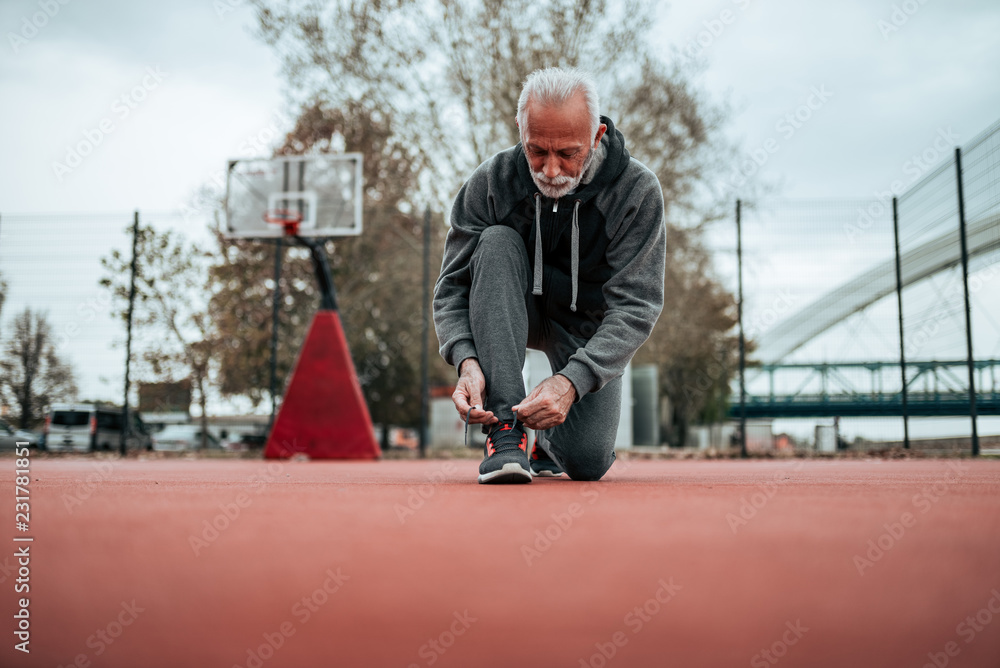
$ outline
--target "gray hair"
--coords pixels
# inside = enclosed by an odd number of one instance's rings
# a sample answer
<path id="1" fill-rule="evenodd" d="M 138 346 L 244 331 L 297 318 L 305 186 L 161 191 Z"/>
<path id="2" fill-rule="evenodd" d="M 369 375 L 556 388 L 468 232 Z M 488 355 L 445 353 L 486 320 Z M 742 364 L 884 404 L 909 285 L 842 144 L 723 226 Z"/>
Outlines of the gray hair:
<path id="1" fill-rule="evenodd" d="M 530 99 L 544 105 L 560 105 L 579 92 L 583 93 L 591 121 L 591 139 L 596 133 L 600 123 L 599 106 L 599 98 L 594 80 L 588 72 L 574 68 L 547 68 L 532 72 L 524 82 L 517 106 L 517 121 L 522 134 L 526 123 L 526 106 Z"/>

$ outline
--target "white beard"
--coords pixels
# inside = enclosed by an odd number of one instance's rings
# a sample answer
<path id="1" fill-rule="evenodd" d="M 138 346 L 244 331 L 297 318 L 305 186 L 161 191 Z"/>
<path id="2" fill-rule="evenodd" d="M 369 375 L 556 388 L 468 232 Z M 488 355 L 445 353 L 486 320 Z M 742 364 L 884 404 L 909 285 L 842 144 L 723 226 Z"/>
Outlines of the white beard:
<path id="1" fill-rule="evenodd" d="M 588 171 L 596 155 L 595 149 L 590 149 L 578 176 L 577 177 L 561 176 L 553 178 L 546 177 L 543 172 L 532 170 L 529 161 L 529 171 L 535 184 L 544 196 L 553 199 L 559 199 L 577 188 Z"/>

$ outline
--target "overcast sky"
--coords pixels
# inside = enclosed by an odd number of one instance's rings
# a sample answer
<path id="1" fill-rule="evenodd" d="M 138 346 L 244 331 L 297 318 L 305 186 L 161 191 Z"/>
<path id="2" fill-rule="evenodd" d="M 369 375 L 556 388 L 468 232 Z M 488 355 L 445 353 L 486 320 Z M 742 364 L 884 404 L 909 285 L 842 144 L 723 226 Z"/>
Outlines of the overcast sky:
<path id="1" fill-rule="evenodd" d="M 147 210 L 175 209 L 253 138 L 264 137 L 289 114 L 278 64 L 270 48 L 251 37 L 252 12 L 238 0 L 179 0 L 168 3 L 71 0 L 36 30 L 29 22 L 44 9 L 45 1 L 5 0 L 0 6 L 0 94 L 3 122 L 0 143 L 0 212 Z M 779 148 L 764 165 L 764 175 L 785 185 L 779 193 L 789 196 L 867 196 L 902 176 L 905 161 L 932 144 L 940 129 L 965 142 L 1000 116 L 1000 3 L 989 0 L 910 0 L 903 4 L 875 1 L 807 2 L 788 0 L 726 0 L 664 4 L 659 34 L 663 46 L 698 52 L 707 65 L 699 81 L 714 98 L 731 100 L 736 108 L 729 129 L 751 152 L 772 137 Z M 77 167 L 63 170 L 69 148 L 89 135 L 103 140 Z M 811 117 L 789 136 L 789 126 L 777 129 L 782 118 L 807 102 L 813 90 L 824 93 L 812 99 Z"/>

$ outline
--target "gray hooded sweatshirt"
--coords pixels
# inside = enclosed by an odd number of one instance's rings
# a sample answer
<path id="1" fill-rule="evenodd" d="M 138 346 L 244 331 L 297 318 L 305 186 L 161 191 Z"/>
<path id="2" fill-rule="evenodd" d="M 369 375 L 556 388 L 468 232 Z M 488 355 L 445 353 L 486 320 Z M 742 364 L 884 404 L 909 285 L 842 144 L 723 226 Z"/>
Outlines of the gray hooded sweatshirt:
<path id="1" fill-rule="evenodd" d="M 543 197 L 534 184 L 521 143 L 493 156 L 478 167 L 460 191 L 453 206 L 441 270 L 434 292 L 434 320 L 443 359 L 458 368 L 463 360 L 477 355 L 469 321 L 470 261 L 482 230 L 491 225 L 505 225 L 517 231 L 525 242 L 532 271 L 532 293 L 541 301 L 542 312 L 574 335 L 587 340 L 558 372 L 573 382 L 578 400 L 586 393 L 595 392 L 621 374 L 639 347 L 648 337 L 662 309 L 665 255 L 665 228 L 662 192 L 656 175 L 628 154 L 623 136 L 607 117 L 600 117 L 608 129 L 601 141 L 603 160 L 591 180 L 560 200 Z"/>

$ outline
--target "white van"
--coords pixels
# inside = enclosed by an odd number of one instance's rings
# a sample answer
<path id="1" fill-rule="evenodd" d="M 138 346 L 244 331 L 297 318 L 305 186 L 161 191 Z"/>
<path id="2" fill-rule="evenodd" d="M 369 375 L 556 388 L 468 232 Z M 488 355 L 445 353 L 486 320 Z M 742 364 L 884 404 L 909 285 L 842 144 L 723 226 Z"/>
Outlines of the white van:
<path id="1" fill-rule="evenodd" d="M 52 451 L 67 451 L 90 452 L 98 449 L 109 450 L 117 450 L 120 446 L 122 427 L 122 410 L 114 407 L 91 404 L 53 404 L 47 414 L 44 432 L 45 449 Z M 152 440 L 144 424 L 136 412 L 130 412 L 132 426 L 126 446 L 130 449 L 152 449 Z"/>

